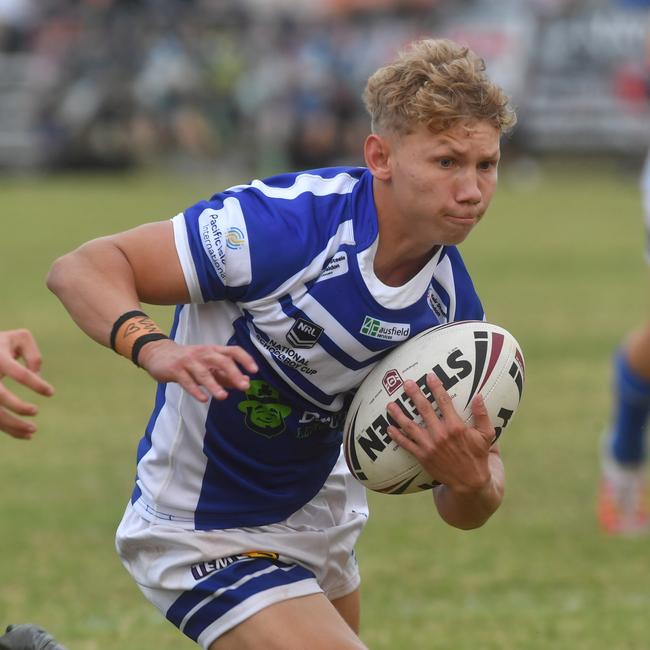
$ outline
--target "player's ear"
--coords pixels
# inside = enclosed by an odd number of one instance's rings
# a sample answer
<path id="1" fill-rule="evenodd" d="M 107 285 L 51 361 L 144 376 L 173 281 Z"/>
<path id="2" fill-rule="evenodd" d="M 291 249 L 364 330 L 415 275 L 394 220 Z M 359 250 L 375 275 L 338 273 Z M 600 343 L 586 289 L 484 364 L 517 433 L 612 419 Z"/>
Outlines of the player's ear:
<path id="1" fill-rule="evenodd" d="M 374 177 L 380 180 L 389 181 L 391 176 L 390 159 L 391 147 L 388 139 L 380 135 L 374 133 L 367 136 L 364 146 L 364 156 L 366 165 Z"/>

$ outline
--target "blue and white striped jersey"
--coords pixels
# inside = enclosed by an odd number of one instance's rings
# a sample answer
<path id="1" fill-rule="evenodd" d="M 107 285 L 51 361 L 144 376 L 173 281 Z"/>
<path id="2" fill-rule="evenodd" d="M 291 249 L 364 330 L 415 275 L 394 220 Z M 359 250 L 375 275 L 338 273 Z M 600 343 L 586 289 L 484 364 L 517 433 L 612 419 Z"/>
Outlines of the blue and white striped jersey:
<path id="1" fill-rule="evenodd" d="M 378 240 L 378 226 L 370 172 L 363 168 L 332 168 L 275 177 L 234 187 L 193 206 L 172 219 L 177 250 L 193 303 L 177 307 L 172 335 L 178 343 L 239 344 L 253 355 L 260 369 L 246 393 L 233 390 L 225 401 L 198 402 L 175 384 L 159 385 L 155 408 L 139 448 L 134 505 L 145 518 L 168 520 L 190 528 L 205 529 L 263 525 L 283 520 L 310 500 L 319 490 L 338 458 L 345 409 L 353 392 L 378 360 L 396 345 L 427 328 L 447 321 L 484 318 L 483 310 L 457 248 L 443 246 L 416 276 L 400 288 L 385 285 L 374 275 L 373 262 Z"/>

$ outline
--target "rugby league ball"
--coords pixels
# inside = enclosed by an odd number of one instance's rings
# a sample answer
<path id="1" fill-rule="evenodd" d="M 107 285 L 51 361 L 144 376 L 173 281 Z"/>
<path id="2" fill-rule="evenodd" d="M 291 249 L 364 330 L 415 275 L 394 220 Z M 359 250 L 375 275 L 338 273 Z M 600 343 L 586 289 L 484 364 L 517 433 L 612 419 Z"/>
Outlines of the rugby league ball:
<path id="1" fill-rule="evenodd" d="M 404 391 L 405 380 L 415 380 L 434 407 L 436 403 L 426 385 L 426 375 L 432 372 L 436 374 L 449 394 L 457 411 L 467 422 L 471 421 L 471 403 L 476 394 L 481 394 L 496 432 L 495 441 L 510 423 L 521 399 L 525 375 L 524 359 L 520 346 L 512 335 L 502 327 L 483 321 L 459 321 L 429 329 L 401 344 L 380 361 L 361 383 L 351 403 L 344 425 L 343 444 L 347 464 L 353 476 L 371 490 L 392 494 L 406 494 L 430 489 L 439 483 L 425 472 L 413 455 L 393 442 L 387 431 L 389 420 L 386 408 L 391 401 L 396 402 L 407 415 L 419 423 L 422 419 Z"/>

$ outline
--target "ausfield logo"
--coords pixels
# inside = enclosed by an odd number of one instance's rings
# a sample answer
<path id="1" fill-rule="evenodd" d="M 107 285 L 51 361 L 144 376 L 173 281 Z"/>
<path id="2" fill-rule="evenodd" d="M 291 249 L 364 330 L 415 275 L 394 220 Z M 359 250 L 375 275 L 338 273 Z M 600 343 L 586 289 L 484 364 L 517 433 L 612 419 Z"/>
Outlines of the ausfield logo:
<path id="1" fill-rule="evenodd" d="M 373 318 L 369 316 L 365 316 L 360 332 L 361 333 L 370 337 L 384 340 L 397 341 L 406 340 L 410 334 L 410 325 L 402 323 L 394 323 L 386 322 Z"/>

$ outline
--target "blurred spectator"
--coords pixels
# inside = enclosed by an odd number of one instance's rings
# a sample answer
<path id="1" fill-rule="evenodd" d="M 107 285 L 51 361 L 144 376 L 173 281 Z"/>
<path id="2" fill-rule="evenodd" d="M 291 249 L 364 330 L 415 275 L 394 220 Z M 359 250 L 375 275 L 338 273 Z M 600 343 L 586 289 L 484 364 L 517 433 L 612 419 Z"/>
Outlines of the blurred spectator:
<path id="1" fill-rule="evenodd" d="M 620 134 L 607 135 L 595 117 L 569 129 L 570 120 L 584 111 L 594 112 L 594 91 L 604 112 L 621 109 L 602 89 L 627 101 L 634 90 L 634 72 L 618 61 L 618 78 L 610 81 L 600 24 L 613 26 L 619 58 L 623 42 L 631 53 L 641 23 L 630 15 L 624 25 L 605 15 L 593 22 L 585 12 L 625 5 L 627 15 L 640 11 L 641 0 L 324 0 L 306 3 L 278 0 L 0 0 L 0 167 L 24 166 L 125 168 L 130 166 L 171 163 L 191 171 L 224 164 L 244 167 L 257 174 L 285 168 L 355 163 L 365 115 L 357 90 L 368 74 L 406 43 L 422 36 L 445 36 L 465 41 L 485 58 L 525 117 L 519 132 L 531 147 L 565 146 L 590 139 L 595 128 L 601 142 L 614 142 Z M 645 116 L 640 114 L 619 148 L 641 141 L 637 134 Z M 558 62 L 580 71 L 580 81 L 561 86 L 565 75 Z M 567 136 L 567 129 L 580 134 L 580 141 Z M 621 120 L 604 120 L 610 130 Z M 590 52 L 599 52 L 588 61 L 581 60 Z M 577 99 L 568 91 L 584 94 Z M 593 88 L 584 87 L 591 78 Z"/>
<path id="2" fill-rule="evenodd" d="M 27 49 L 31 31 L 34 27 L 37 19 L 37 12 L 33 0 L 0 0 L 0 52 L 20 52 Z"/>

